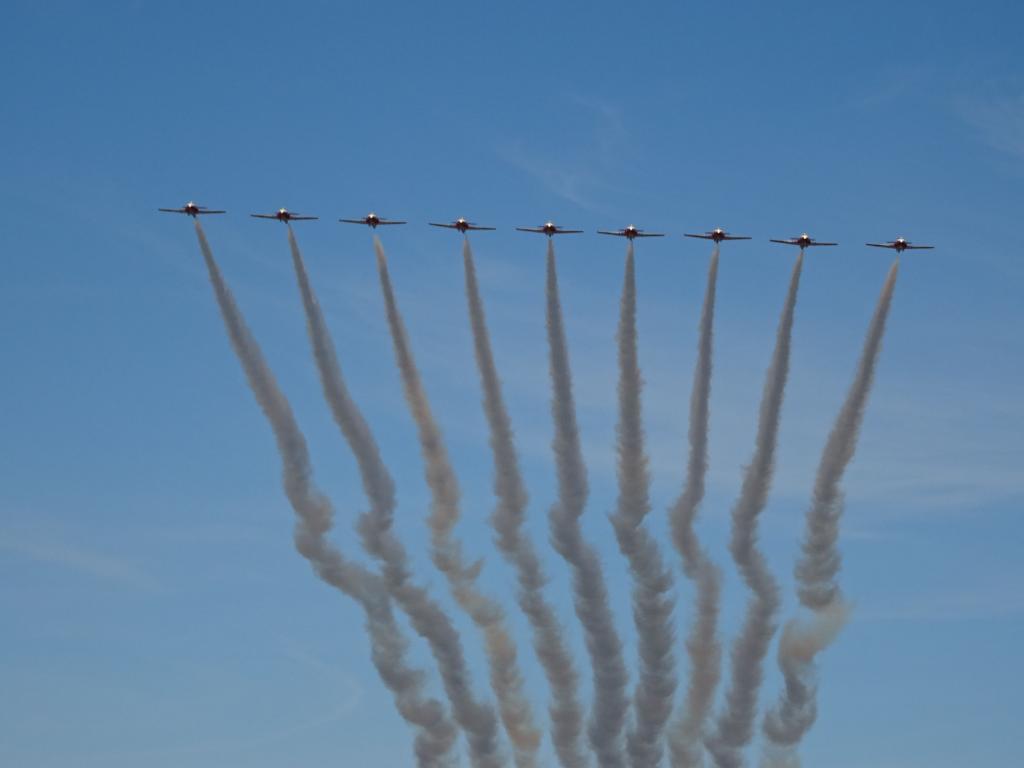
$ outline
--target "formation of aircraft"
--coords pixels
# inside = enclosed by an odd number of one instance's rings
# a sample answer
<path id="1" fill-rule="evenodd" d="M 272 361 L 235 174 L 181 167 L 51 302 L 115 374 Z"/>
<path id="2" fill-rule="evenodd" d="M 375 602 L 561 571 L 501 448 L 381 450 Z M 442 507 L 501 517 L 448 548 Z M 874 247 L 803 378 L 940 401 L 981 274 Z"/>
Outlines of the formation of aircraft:
<path id="1" fill-rule="evenodd" d="M 158 211 L 165 212 L 184 214 L 194 218 L 199 215 L 210 214 L 223 214 L 227 212 L 223 210 L 213 210 L 197 205 L 194 201 L 190 201 L 180 208 L 159 208 Z"/>
<path id="2" fill-rule="evenodd" d="M 612 231 L 598 230 L 599 234 L 624 237 L 631 241 L 638 237 L 663 237 L 664 233 L 650 233 L 638 228 L 631 224 L 624 228 Z"/>
<path id="3" fill-rule="evenodd" d="M 495 227 L 481 226 L 468 221 L 461 217 L 450 223 L 442 223 L 428 222 L 431 226 L 454 229 L 464 234 L 468 231 L 492 231 L 496 229 Z"/>
<path id="4" fill-rule="evenodd" d="M 546 234 L 549 238 L 557 234 L 571 234 L 582 233 L 583 230 L 564 229 L 556 225 L 553 222 L 549 221 L 542 225 L 537 227 L 516 227 L 517 231 Z"/>
<path id="5" fill-rule="evenodd" d="M 873 247 L 893 249 L 900 253 L 905 250 L 915 250 L 934 249 L 934 246 L 928 245 L 915 245 L 901 236 L 894 240 L 883 243 L 866 243 L 866 245 Z"/>
<path id="6" fill-rule="evenodd" d="M 345 218 L 339 219 L 340 222 L 354 224 L 361 224 L 366 225 L 374 229 L 381 225 L 399 225 L 406 224 L 406 221 L 390 220 L 381 218 L 376 214 L 371 212 L 361 219 L 347 219 Z"/>
<path id="7" fill-rule="evenodd" d="M 585 230 L 563 228 L 550 220 L 541 225 L 530 227 L 514 227 L 517 231 L 543 234 L 550 238 L 558 234 L 580 234 Z M 733 235 L 720 227 L 701 233 L 684 233 L 684 237 L 711 240 L 717 244 L 724 241 L 751 240 L 751 236 Z M 871 247 L 891 249 L 901 254 L 904 250 L 932 250 L 935 246 L 929 245 L 916 245 L 902 236 L 890 241 L 865 243 Z M 665 237 L 664 233 L 649 232 L 632 225 L 616 230 L 597 230 L 598 234 L 623 237 L 631 241 L 636 238 Z M 769 242 L 797 246 L 802 250 L 808 247 L 837 246 L 836 242 L 817 241 L 805 232 L 795 237 L 780 239 L 771 238 Z M 385 219 L 371 212 L 362 218 L 341 218 L 339 222 L 364 225 L 374 229 L 379 226 L 407 224 L 405 220 Z M 452 229 L 464 234 L 470 231 L 493 231 L 497 227 L 481 226 L 461 217 L 449 223 L 429 222 L 430 226 Z M 320 217 L 304 215 L 281 208 L 274 212 L 266 214 L 254 213 L 249 215 L 255 218 L 278 220 L 287 224 L 293 221 L 315 220 Z M 184 214 L 194 218 L 207 214 L 224 214 L 225 210 L 213 210 L 190 201 L 179 208 L 158 208 L 162 212 Z"/>
<path id="8" fill-rule="evenodd" d="M 292 221 L 312 220 L 316 220 L 320 217 L 303 215 L 293 212 L 291 212 L 284 208 L 280 208 L 275 212 L 271 214 L 250 214 L 250 216 L 255 218 L 276 220 L 281 222 L 288 223 Z"/>
<path id="9" fill-rule="evenodd" d="M 816 241 L 806 233 L 803 233 L 796 237 L 784 239 L 770 239 L 771 242 L 797 246 L 802 250 L 808 247 L 817 246 L 835 246 L 839 244 L 835 242 L 828 242 Z"/>

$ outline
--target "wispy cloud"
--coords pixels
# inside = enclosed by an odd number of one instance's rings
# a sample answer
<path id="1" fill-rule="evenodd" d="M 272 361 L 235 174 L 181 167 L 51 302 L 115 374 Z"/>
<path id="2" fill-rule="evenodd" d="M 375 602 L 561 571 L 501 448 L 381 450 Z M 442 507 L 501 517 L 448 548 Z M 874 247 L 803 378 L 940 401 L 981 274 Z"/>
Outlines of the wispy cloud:
<path id="1" fill-rule="evenodd" d="M 503 145 L 499 151 L 505 160 L 520 170 L 533 177 L 553 194 L 567 200 L 584 209 L 594 210 L 597 206 L 592 196 L 594 188 L 602 185 L 591 169 L 579 164 L 553 160 L 551 156 L 539 151 L 528 149 L 522 141 Z"/>
<path id="2" fill-rule="evenodd" d="M 106 554 L 93 551 L 76 544 L 70 544 L 58 539 L 11 531 L 0 531 L 0 549 L 17 554 L 40 563 L 51 564 L 93 577 L 137 588 L 150 589 L 155 585 L 152 578 L 133 563 Z"/>
<path id="3" fill-rule="evenodd" d="M 982 95 L 975 93 L 959 96 L 955 102 L 957 110 L 964 120 L 978 131 L 984 141 L 997 150 L 1024 160 L 1024 88 L 1015 88 L 1009 93 Z"/>
<path id="4" fill-rule="evenodd" d="M 865 110 L 878 110 L 889 106 L 919 92 L 927 85 L 932 73 L 931 69 L 920 64 L 896 69 L 888 69 L 879 73 L 879 77 L 868 83 L 858 92 L 852 95 L 849 104 L 850 108 Z"/>
<path id="5" fill-rule="evenodd" d="M 1024 597 L 1015 589 L 992 588 L 954 591 L 947 590 L 931 595 L 916 595 L 904 602 L 886 606 L 880 606 L 857 617 L 866 621 L 967 621 L 1015 617 L 1024 614 Z"/>
<path id="6" fill-rule="evenodd" d="M 627 143 L 628 133 L 622 112 L 615 104 L 591 97 L 572 95 L 565 101 L 590 128 L 588 132 L 563 131 L 573 137 L 569 145 L 539 147 L 519 138 L 506 141 L 498 147 L 499 154 L 510 164 L 534 178 L 551 193 L 587 210 L 602 210 L 600 195 L 614 189 L 608 178 L 613 173 Z"/>

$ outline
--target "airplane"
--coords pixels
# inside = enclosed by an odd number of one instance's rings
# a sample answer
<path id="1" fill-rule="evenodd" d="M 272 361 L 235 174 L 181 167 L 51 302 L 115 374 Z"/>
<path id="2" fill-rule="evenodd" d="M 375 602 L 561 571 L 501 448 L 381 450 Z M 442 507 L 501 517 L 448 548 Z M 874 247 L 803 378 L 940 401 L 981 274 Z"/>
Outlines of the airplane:
<path id="1" fill-rule="evenodd" d="M 914 245 L 909 241 L 902 237 L 898 237 L 894 241 L 890 241 L 885 243 L 866 243 L 866 245 L 873 247 L 886 248 L 893 249 L 900 253 L 904 250 L 930 249 L 934 249 L 934 246 L 924 245 Z"/>
<path id="2" fill-rule="evenodd" d="M 542 225 L 537 227 L 516 227 L 516 231 L 539 233 L 547 235 L 549 238 L 557 234 L 569 234 L 582 233 L 582 230 L 574 230 L 564 229 L 556 225 L 553 222 L 549 221 Z"/>
<path id="3" fill-rule="evenodd" d="M 440 223 L 428 222 L 431 226 L 455 229 L 462 233 L 469 231 L 492 231 L 497 228 L 493 227 L 479 226 L 460 217 L 451 223 Z"/>
<path id="4" fill-rule="evenodd" d="M 823 242 L 817 241 L 812 238 L 806 233 L 802 233 L 800 236 L 787 239 L 770 239 L 771 242 L 800 246 L 801 250 L 807 247 L 812 246 L 837 246 L 836 242 Z"/>
<path id="5" fill-rule="evenodd" d="M 363 224 L 375 229 L 380 225 L 400 225 L 408 222 L 403 221 L 382 219 L 376 214 L 372 212 L 360 219 L 339 219 L 340 222 L 356 224 Z"/>
<path id="6" fill-rule="evenodd" d="M 637 228 L 633 224 L 616 231 L 610 231 L 598 230 L 599 234 L 625 237 L 631 241 L 637 237 L 663 237 L 664 233 L 649 233 Z"/>
<path id="7" fill-rule="evenodd" d="M 717 243 L 729 240 L 749 240 L 753 238 L 746 236 L 739 236 L 730 234 L 721 228 L 716 228 L 703 234 L 685 233 L 684 236 L 692 238 L 710 239 Z"/>
<path id="8" fill-rule="evenodd" d="M 211 210 L 203 206 L 199 206 L 194 201 L 190 201 L 180 208 L 159 208 L 158 210 L 162 212 L 167 212 L 183 214 L 190 216 L 194 218 L 199 215 L 208 214 L 222 214 L 227 212 L 223 210 Z"/>
<path id="9" fill-rule="evenodd" d="M 291 212 L 284 208 L 281 208 L 273 214 L 249 214 L 256 218 L 276 220 L 286 223 L 291 221 L 312 220 L 318 219 L 318 217 L 301 215 Z"/>

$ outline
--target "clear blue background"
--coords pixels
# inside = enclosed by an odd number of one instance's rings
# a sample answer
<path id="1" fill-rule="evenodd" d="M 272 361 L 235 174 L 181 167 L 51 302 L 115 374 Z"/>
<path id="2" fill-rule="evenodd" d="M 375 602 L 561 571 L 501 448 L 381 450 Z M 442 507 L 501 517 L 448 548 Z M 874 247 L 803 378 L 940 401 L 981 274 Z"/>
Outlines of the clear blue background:
<path id="1" fill-rule="evenodd" d="M 154 212 L 190 199 L 231 212 L 204 222 L 216 253 L 310 440 L 319 482 L 338 504 L 338 543 L 358 558 L 349 522 L 365 506 L 351 457 L 328 417 L 311 362 L 282 226 L 246 215 L 285 206 L 324 218 L 296 228 L 354 394 L 374 427 L 401 489 L 400 529 L 424 582 L 450 605 L 444 585 L 425 557 L 423 517 L 428 503 L 414 432 L 393 366 L 367 232 L 333 222 L 371 209 L 413 224 L 381 232 L 420 364 L 464 487 L 466 547 L 487 557 L 486 585 L 507 599 L 538 714 L 547 691 L 510 598 L 511 574 L 489 541 L 490 463 L 465 312 L 458 237 L 423 223 L 463 215 L 502 229 L 473 237 L 496 350 L 532 495 L 530 530 L 544 550 L 555 601 L 571 617 L 567 570 L 546 544 L 546 511 L 554 497 L 543 306 L 543 239 L 510 230 L 549 219 L 590 230 L 634 223 L 672 236 L 638 243 L 641 351 L 657 531 L 681 484 L 697 319 L 709 248 L 680 234 L 721 225 L 757 238 L 722 249 L 712 412 L 711 484 L 699 529 L 726 570 L 725 636 L 732 638 L 746 596 L 725 550 L 729 510 L 751 449 L 758 399 L 794 251 L 765 241 L 807 230 L 842 247 L 807 253 L 773 497 L 762 521 L 765 547 L 793 610 L 791 569 L 817 458 L 846 387 L 891 254 L 861 244 L 902 234 L 940 248 L 905 256 L 860 448 L 846 480 L 843 587 L 857 606 L 850 626 L 821 660 L 821 715 L 802 751 L 807 765 L 835 768 L 1001 767 L 1024 762 L 1019 733 L 1024 627 L 1021 262 L 1024 167 L 1024 16 L 1018 2 L 517 4 L 137 3 L 8 4 L 3 13 L 0 216 L 2 371 L 0 378 L 0 764 L 15 766 L 409 765 L 411 737 L 373 673 L 356 606 L 318 582 L 294 550 L 273 441 L 226 342 L 188 220 Z M 614 503 L 614 330 L 624 243 L 590 234 L 557 241 L 580 416 L 593 490 L 586 531 L 602 552 L 631 666 L 635 661 L 626 572 L 605 516 Z M 485 690 L 477 635 L 459 615 L 481 691 Z M 679 633 L 690 617 L 690 586 L 679 579 Z M 779 692 L 772 663 L 763 700 Z M 567 630 L 583 660 L 579 626 Z M 431 663 L 417 640 L 414 659 Z"/>

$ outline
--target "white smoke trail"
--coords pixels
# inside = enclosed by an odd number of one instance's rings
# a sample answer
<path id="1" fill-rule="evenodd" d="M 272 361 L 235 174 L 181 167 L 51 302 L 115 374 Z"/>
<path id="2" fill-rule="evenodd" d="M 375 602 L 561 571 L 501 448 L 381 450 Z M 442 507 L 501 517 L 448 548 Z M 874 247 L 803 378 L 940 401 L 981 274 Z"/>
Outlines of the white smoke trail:
<path id="1" fill-rule="evenodd" d="M 471 248 L 467 237 L 463 242 L 463 257 L 467 300 L 477 363 L 484 395 L 483 404 L 490 431 L 490 442 L 495 464 L 494 488 L 498 504 L 491 518 L 499 549 L 516 570 L 519 587 L 517 599 L 532 628 L 535 649 L 551 690 L 552 699 L 550 707 L 552 741 L 560 763 L 566 768 L 584 768 L 589 762 L 582 752 L 580 743 L 583 727 L 583 712 L 578 696 L 578 678 L 574 660 L 564 640 L 561 624 L 553 607 L 545 598 L 543 590 L 547 580 L 534 546 L 522 529 L 527 502 L 527 495 L 520 470 L 511 423 L 505 404 L 500 380 L 495 364 Z"/>
<path id="2" fill-rule="evenodd" d="M 663 756 L 662 735 L 671 711 L 676 685 L 674 656 L 672 573 L 664 564 L 657 543 L 642 523 L 650 510 L 648 471 L 641 412 L 642 377 L 639 369 L 637 343 L 635 265 L 633 245 L 630 241 L 627 250 L 617 338 L 619 362 L 619 419 L 617 434 L 619 495 L 615 512 L 611 517 L 621 553 L 627 558 L 634 583 L 632 601 L 639 646 L 640 666 L 639 678 L 634 695 L 634 722 L 627 735 L 627 750 L 632 768 L 658 768 Z"/>
<path id="3" fill-rule="evenodd" d="M 357 460 L 365 493 L 370 501 L 370 509 L 361 516 L 358 525 L 364 548 L 382 564 L 385 583 L 390 594 L 409 616 L 416 631 L 426 639 L 437 662 L 444 687 L 456 719 L 467 735 L 473 765 L 479 768 L 494 768 L 502 763 L 496 748 L 497 719 L 492 709 L 475 698 L 459 635 L 447 613 L 424 589 L 412 582 L 407 552 L 392 530 L 396 503 L 394 482 L 380 455 L 379 448 L 368 425 L 348 391 L 326 323 L 311 284 L 293 232 L 289 229 L 289 244 L 307 322 L 307 328 L 325 396 L 334 418 Z"/>
<path id="4" fill-rule="evenodd" d="M 251 389 L 273 430 L 283 465 L 283 481 L 286 495 L 297 517 L 294 537 L 297 550 L 309 561 L 320 578 L 357 601 L 364 610 L 367 629 L 371 637 L 373 660 L 380 676 L 393 695 L 397 708 L 403 717 L 419 730 L 414 745 L 420 768 L 445 768 L 452 765 L 451 750 L 455 740 L 455 731 L 440 703 L 423 695 L 423 673 L 407 666 L 405 659 L 407 644 L 394 620 L 385 589 L 377 576 L 346 560 L 340 551 L 325 539 L 333 523 L 333 509 L 328 499 L 313 485 L 307 445 L 289 404 L 265 360 L 220 272 L 200 223 L 196 220 L 195 227 L 200 247 L 231 344 L 242 366 Z"/>
<path id="5" fill-rule="evenodd" d="M 782 630 L 777 658 L 784 680 L 784 689 L 776 705 L 767 713 L 761 727 L 767 740 L 761 765 L 777 768 L 799 763 L 795 748 L 817 718 L 816 687 L 814 663 L 815 657 L 835 639 L 848 618 L 849 606 L 839 598 L 831 604 L 814 612 L 808 620 L 791 619 Z"/>
<path id="6" fill-rule="evenodd" d="M 793 267 L 786 300 L 778 326 L 774 353 L 765 380 L 753 457 L 745 473 L 740 497 L 732 511 L 732 532 L 730 548 L 734 560 L 752 594 L 742 628 L 731 650 L 731 678 L 726 694 L 726 703 L 705 743 L 719 768 L 738 768 L 743 764 L 742 751 L 751 741 L 758 696 L 763 677 L 763 662 L 777 625 L 776 615 L 780 602 L 777 585 L 757 544 L 757 525 L 760 514 L 766 504 L 774 469 L 774 455 L 786 381 L 788 376 L 792 325 L 803 261 L 803 248 Z"/>
<path id="7" fill-rule="evenodd" d="M 899 264 L 896 260 L 888 273 L 867 333 L 856 375 L 825 447 L 819 467 L 814 489 L 812 504 L 807 514 L 807 524 L 802 557 L 796 569 L 801 604 L 813 610 L 820 610 L 833 603 L 838 593 L 835 581 L 840 565 L 840 556 L 836 546 L 843 501 L 840 484 L 846 469 L 854 454 L 871 386 L 895 286 Z"/>
<path id="8" fill-rule="evenodd" d="M 458 603 L 484 633 L 491 683 L 497 699 L 502 722 L 514 747 L 516 763 L 521 768 L 535 765 L 540 738 L 530 707 L 522 691 L 522 677 L 518 667 L 516 646 L 505 625 L 505 617 L 501 604 L 481 593 L 476 584 L 482 561 L 469 565 L 465 563 L 460 542 L 452 534 L 460 516 L 458 484 L 420 378 L 393 292 L 384 252 L 379 239 L 374 237 L 378 272 L 396 359 L 400 371 L 407 402 L 417 426 L 432 502 L 428 523 L 431 534 L 431 554 L 435 565 L 445 576 Z"/>
<path id="9" fill-rule="evenodd" d="M 839 526 L 844 504 L 840 484 L 846 469 L 854 455 L 892 300 L 899 264 L 897 259 L 889 271 L 869 326 L 855 377 L 825 446 L 819 466 L 810 507 L 807 513 L 802 555 L 795 568 L 801 605 L 813 612 L 809 621 L 792 621 L 787 624 L 778 653 L 778 661 L 786 684 L 777 705 L 764 717 L 763 732 L 773 747 L 769 754 L 779 765 L 793 759 L 793 751 L 816 719 L 816 688 L 814 662 L 817 654 L 830 644 L 844 625 L 848 611 L 836 581 L 841 561 L 837 545 Z"/>
<path id="10" fill-rule="evenodd" d="M 695 615 L 686 643 L 691 669 L 687 693 L 679 714 L 670 731 L 669 740 L 673 768 L 696 768 L 703 764 L 702 735 L 720 676 L 721 648 L 717 632 L 720 604 L 721 574 L 697 539 L 693 524 L 700 504 L 704 496 L 707 467 L 709 412 L 712 366 L 714 310 L 720 246 L 716 242 L 711 256 L 700 324 L 698 351 L 690 402 L 689 437 L 690 450 L 683 492 L 669 513 L 673 540 L 682 559 L 684 572 L 696 587 Z"/>
<path id="11" fill-rule="evenodd" d="M 593 549 L 583 538 L 579 520 L 587 502 L 588 486 L 577 426 L 568 353 L 562 317 L 553 244 L 549 239 L 546 262 L 547 326 L 553 394 L 552 409 L 555 432 L 553 443 L 558 480 L 559 497 L 549 514 L 552 544 L 572 568 L 575 611 L 584 629 L 587 649 L 591 660 L 594 688 L 593 710 L 588 727 L 588 734 L 600 768 L 625 768 L 622 740 L 629 704 L 626 692 L 628 677 L 599 559 Z"/>

